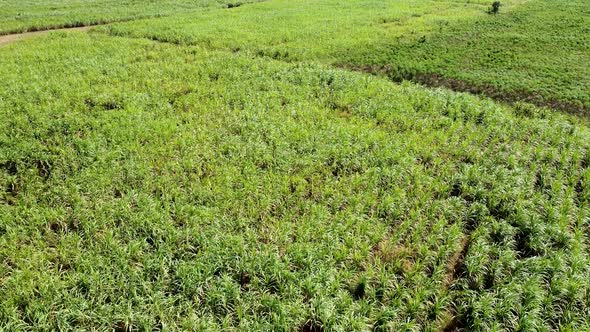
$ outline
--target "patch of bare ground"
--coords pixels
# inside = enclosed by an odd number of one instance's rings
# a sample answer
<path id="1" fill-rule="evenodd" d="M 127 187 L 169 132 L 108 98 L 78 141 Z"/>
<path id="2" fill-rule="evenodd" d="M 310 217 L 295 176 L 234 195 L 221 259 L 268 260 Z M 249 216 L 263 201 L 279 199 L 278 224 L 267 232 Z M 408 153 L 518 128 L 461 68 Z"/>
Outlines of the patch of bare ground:
<path id="1" fill-rule="evenodd" d="M 455 91 L 472 93 L 473 94 L 483 94 L 493 99 L 509 103 L 513 103 L 521 101 L 530 103 L 540 107 L 545 107 L 565 111 L 575 115 L 590 116 L 590 108 L 579 105 L 572 102 L 552 99 L 547 99 L 540 95 L 533 92 L 523 91 L 505 91 L 490 85 L 474 84 L 459 79 L 455 79 L 436 74 L 431 73 L 427 74 L 416 74 L 412 80 L 418 83 L 433 87 L 443 87 Z"/>
<path id="2" fill-rule="evenodd" d="M 342 64 L 341 68 L 376 75 L 385 76 L 395 82 L 400 82 L 406 80 L 429 87 L 441 87 L 460 92 L 465 92 L 477 95 L 484 95 L 497 101 L 509 103 L 526 102 L 541 107 L 545 107 L 562 111 L 575 115 L 590 117 L 590 108 L 571 101 L 564 100 L 548 99 L 534 92 L 528 91 L 506 91 L 491 85 L 481 84 L 477 84 L 462 80 L 448 77 L 434 73 L 418 73 L 410 74 L 409 77 L 401 77 L 397 76 L 391 66 L 385 65 L 351 66 Z"/>
<path id="3" fill-rule="evenodd" d="M 77 27 L 58 29 L 54 29 L 22 33 L 6 35 L 0 36 L 0 47 L 20 40 L 34 37 L 47 34 L 53 31 L 83 31 L 81 32 L 87 31 L 94 26 L 85 26 L 81 27 Z"/>
<path id="4" fill-rule="evenodd" d="M 463 276 L 465 269 L 464 260 L 468 253 L 471 240 L 470 234 L 464 236 L 461 240 L 459 248 L 450 258 L 448 262 L 446 274 L 443 283 L 444 289 L 449 289 L 455 281 Z M 458 314 L 453 304 L 453 308 L 448 311 L 448 320 L 442 324 L 442 332 L 462 331 L 464 328 L 464 322 Z"/>
<path id="5" fill-rule="evenodd" d="M 464 267 L 463 266 L 464 260 L 466 256 L 469 249 L 469 245 L 470 241 L 469 236 L 464 236 L 461 240 L 460 249 L 451 256 L 448 263 L 445 278 L 443 282 L 444 287 L 446 288 L 450 287 L 455 280 L 460 277 L 463 272 Z"/>

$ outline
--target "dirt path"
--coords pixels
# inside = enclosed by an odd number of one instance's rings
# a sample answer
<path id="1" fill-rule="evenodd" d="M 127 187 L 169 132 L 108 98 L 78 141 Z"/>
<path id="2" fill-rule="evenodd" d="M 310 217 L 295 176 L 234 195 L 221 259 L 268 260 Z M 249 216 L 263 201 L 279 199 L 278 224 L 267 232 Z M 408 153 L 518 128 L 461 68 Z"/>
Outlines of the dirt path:
<path id="1" fill-rule="evenodd" d="M 87 31 L 94 26 L 86 26 L 82 27 L 68 28 L 58 29 L 54 29 L 39 31 L 22 33 L 16 34 L 6 35 L 0 36 L 0 47 L 20 40 L 33 37 L 47 34 L 53 31 Z"/>

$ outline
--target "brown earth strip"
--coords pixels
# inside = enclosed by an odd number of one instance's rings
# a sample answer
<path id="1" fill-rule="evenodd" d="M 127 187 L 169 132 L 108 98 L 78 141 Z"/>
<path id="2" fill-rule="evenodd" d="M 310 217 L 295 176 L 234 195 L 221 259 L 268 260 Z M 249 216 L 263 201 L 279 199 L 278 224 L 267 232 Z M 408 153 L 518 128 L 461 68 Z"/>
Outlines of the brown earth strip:
<path id="1" fill-rule="evenodd" d="M 37 32 L 43 32 L 59 30 L 66 30 L 80 28 L 89 28 L 89 27 L 105 25 L 113 23 L 127 22 L 137 20 L 149 18 L 160 17 L 165 15 L 142 15 L 140 16 L 132 17 L 109 20 L 99 20 L 83 22 L 73 22 L 57 24 L 42 26 L 33 26 L 12 30 L 0 31 L 0 36 L 17 35 L 28 33 Z"/>
<path id="2" fill-rule="evenodd" d="M 433 87 L 444 87 L 455 91 L 464 92 L 468 92 L 472 94 L 483 94 L 493 99 L 509 103 L 522 102 L 527 102 L 541 107 L 545 107 L 565 111 L 572 114 L 582 116 L 590 116 L 590 107 L 580 105 L 570 101 L 550 99 L 546 99 L 542 96 L 533 92 L 521 91 L 504 91 L 496 87 L 489 85 L 479 85 L 456 79 L 441 76 L 440 74 L 417 74 L 412 80 L 418 83 Z"/>
<path id="3" fill-rule="evenodd" d="M 465 268 L 464 261 L 468 253 L 471 241 L 471 235 L 467 234 L 462 239 L 460 243 L 460 249 L 449 259 L 449 263 L 447 267 L 447 271 L 443 283 L 444 290 L 452 286 L 453 282 L 463 276 L 465 272 Z M 447 322 L 442 325 L 442 331 L 447 332 L 462 331 L 464 328 L 464 322 L 458 314 L 457 309 L 453 303 L 452 308 L 448 311 L 450 318 Z"/>
<path id="4" fill-rule="evenodd" d="M 18 35 L 35 32 L 43 32 L 61 30 L 66 30 L 80 28 L 88 28 L 94 26 L 99 26 L 113 23 L 117 23 L 133 21 L 144 19 L 157 18 L 168 16 L 172 14 L 147 14 L 141 15 L 111 19 L 112 20 L 104 19 L 92 20 L 83 22 L 79 21 L 75 22 L 60 23 L 51 25 L 41 26 L 33 26 L 9 30 L 0 31 L 0 38 L 3 36 L 7 36 Z M 225 4 L 223 8 L 228 9 L 237 8 L 249 4 L 263 2 L 267 0 L 259 0 L 251 3 L 245 2 L 247 3 L 238 2 Z"/>
<path id="5" fill-rule="evenodd" d="M 0 47 L 20 40 L 33 37 L 47 34 L 53 31 L 83 31 L 81 32 L 87 31 L 94 26 L 86 26 L 82 27 L 78 27 L 59 29 L 53 29 L 40 31 L 30 32 L 0 36 Z"/>
<path id="6" fill-rule="evenodd" d="M 466 256 L 469 249 L 470 240 L 470 236 L 466 235 L 461 239 L 460 246 L 460 250 L 454 253 L 453 257 L 450 257 L 444 281 L 443 282 L 443 286 L 446 290 L 451 286 L 454 281 L 459 278 L 463 272 L 464 268 L 464 260 Z"/>
<path id="7" fill-rule="evenodd" d="M 571 101 L 564 100 L 548 99 L 537 93 L 529 91 L 506 91 L 492 85 L 476 84 L 462 80 L 448 77 L 434 73 L 417 73 L 411 74 L 409 78 L 399 78 L 392 70 L 390 66 L 384 65 L 361 66 L 339 65 L 344 69 L 377 75 L 385 76 L 398 83 L 407 79 L 412 82 L 424 85 L 428 87 L 441 87 L 460 92 L 467 92 L 476 95 L 484 95 L 498 101 L 512 104 L 518 102 L 526 102 L 541 107 L 545 107 L 566 112 L 574 115 L 586 117 L 590 117 L 590 106 L 585 105 Z"/>

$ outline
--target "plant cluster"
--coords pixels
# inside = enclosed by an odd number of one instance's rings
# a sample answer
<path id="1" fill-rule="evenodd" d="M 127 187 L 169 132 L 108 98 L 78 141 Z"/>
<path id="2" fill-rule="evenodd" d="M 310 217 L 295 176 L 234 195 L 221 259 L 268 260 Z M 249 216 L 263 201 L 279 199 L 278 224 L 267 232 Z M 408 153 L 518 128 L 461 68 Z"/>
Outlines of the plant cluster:
<path id="1" fill-rule="evenodd" d="M 491 14 L 495 15 L 498 14 L 501 6 L 501 2 L 499 1 L 494 1 L 488 10 L 488 13 Z"/>

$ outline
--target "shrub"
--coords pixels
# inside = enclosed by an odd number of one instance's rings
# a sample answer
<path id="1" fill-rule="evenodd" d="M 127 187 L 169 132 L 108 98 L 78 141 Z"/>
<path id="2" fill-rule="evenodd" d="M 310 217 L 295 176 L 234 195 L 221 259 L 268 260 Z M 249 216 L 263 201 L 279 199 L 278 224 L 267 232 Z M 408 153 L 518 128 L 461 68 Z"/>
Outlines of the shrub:
<path id="1" fill-rule="evenodd" d="M 488 10 L 489 15 L 490 14 L 494 14 L 494 15 L 499 13 L 499 10 L 501 6 L 501 2 L 499 1 L 494 1 L 491 6 Z"/>

